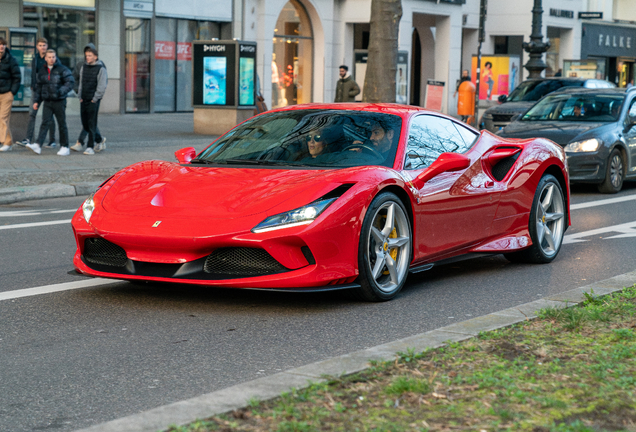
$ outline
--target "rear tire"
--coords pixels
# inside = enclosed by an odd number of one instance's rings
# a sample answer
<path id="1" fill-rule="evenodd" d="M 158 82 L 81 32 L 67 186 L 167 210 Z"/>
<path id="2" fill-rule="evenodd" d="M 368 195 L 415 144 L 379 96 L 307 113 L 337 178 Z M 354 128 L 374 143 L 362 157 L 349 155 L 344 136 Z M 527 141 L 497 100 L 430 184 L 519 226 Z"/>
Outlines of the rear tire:
<path id="1" fill-rule="evenodd" d="M 617 148 L 612 150 L 608 159 L 604 181 L 598 187 L 599 192 L 603 193 L 612 194 L 619 192 L 622 187 L 625 175 L 625 163 L 624 163 L 621 151 Z"/>
<path id="2" fill-rule="evenodd" d="M 388 301 L 397 295 L 404 285 L 407 277 L 412 255 L 412 233 L 409 219 L 405 207 L 397 196 L 392 193 L 382 193 L 373 200 L 366 214 L 361 231 L 358 256 L 359 280 L 361 287 L 356 290 L 356 297 L 366 301 Z"/>
<path id="3" fill-rule="evenodd" d="M 529 225 L 529 232 L 533 244 L 525 250 L 504 255 L 510 262 L 543 263 L 548 263 L 554 260 L 560 250 L 567 225 L 567 219 L 565 201 L 561 186 L 554 176 L 547 174 L 541 178 L 536 190 L 530 214 Z"/>

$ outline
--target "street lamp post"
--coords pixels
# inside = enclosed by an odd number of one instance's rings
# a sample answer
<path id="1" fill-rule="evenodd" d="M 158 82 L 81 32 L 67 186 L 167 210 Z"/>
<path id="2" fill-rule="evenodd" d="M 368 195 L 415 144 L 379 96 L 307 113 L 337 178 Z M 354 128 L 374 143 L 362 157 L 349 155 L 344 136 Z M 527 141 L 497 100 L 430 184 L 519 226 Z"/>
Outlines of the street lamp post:
<path id="1" fill-rule="evenodd" d="M 480 0 L 480 13 L 478 37 L 479 41 L 478 47 L 476 71 L 476 85 L 474 117 L 474 126 L 479 129 L 479 104 L 480 82 L 481 71 L 480 67 L 481 63 L 482 45 L 485 39 L 485 24 L 487 12 L 487 0 Z"/>
<path id="2" fill-rule="evenodd" d="M 542 27 L 542 19 L 541 17 L 543 12 L 542 5 L 542 0 L 534 0 L 534 6 L 532 11 L 533 15 L 532 22 L 532 32 L 530 36 L 530 42 L 524 42 L 522 45 L 524 50 L 529 53 L 530 60 L 523 66 L 529 71 L 529 78 L 540 78 L 542 71 L 548 67 L 542 58 L 543 53 L 549 49 L 550 45 L 549 41 L 544 42 L 541 31 Z"/>

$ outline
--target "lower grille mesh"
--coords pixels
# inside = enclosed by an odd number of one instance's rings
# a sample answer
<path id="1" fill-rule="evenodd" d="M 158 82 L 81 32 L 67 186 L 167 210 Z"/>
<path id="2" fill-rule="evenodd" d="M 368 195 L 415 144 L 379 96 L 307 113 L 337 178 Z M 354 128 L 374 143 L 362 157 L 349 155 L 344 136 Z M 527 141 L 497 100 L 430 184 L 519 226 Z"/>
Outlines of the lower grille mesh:
<path id="1" fill-rule="evenodd" d="M 102 238 L 89 238 L 85 240 L 83 254 L 86 261 L 90 263 L 95 264 L 119 267 L 124 267 L 126 264 L 128 259 L 125 252 L 121 247 Z"/>
<path id="2" fill-rule="evenodd" d="M 235 247 L 219 248 L 208 256 L 204 265 L 204 270 L 206 273 L 246 277 L 272 274 L 284 272 L 289 270 L 277 261 L 263 249 L 255 248 Z"/>

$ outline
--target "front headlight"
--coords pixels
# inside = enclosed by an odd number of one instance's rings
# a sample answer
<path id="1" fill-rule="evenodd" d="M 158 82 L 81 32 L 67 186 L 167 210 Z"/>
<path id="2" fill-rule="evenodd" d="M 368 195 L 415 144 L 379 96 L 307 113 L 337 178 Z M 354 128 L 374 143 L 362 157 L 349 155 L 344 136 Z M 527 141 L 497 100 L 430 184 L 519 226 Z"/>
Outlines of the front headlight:
<path id="1" fill-rule="evenodd" d="M 601 141 L 595 138 L 570 143 L 563 148 L 567 152 L 592 152 L 597 151 L 601 144 Z"/>
<path id="2" fill-rule="evenodd" d="M 328 206 L 334 202 L 337 198 L 330 198 L 320 200 L 299 208 L 283 213 L 266 218 L 266 219 L 251 230 L 254 233 L 258 233 L 270 231 L 283 228 L 309 224 L 315 220 Z"/>
<path id="3" fill-rule="evenodd" d="M 82 205 L 82 207 L 83 215 L 87 223 L 88 223 L 90 219 L 95 208 L 95 204 L 93 199 L 93 195 L 91 195 Z"/>

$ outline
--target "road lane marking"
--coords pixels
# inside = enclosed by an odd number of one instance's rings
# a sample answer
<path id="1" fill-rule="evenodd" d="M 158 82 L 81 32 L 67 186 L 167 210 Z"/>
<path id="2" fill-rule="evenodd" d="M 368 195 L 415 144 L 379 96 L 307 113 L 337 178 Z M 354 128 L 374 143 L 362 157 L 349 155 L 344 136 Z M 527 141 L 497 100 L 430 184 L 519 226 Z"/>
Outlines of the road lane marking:
<path id="1" fill-rule="evenodd" d="M 98 286 L 123 282 L 122 280 L 98 278 L 90 278 L 77 281 L 30 288 L 4 292 L 0 292 L 0 301 L 20 298 L 71 290 Z"/>
<path id="2" fill-rule="evenodd" d="M 582 237 L 594 236 L 596 235 L 614 232 L 621 233 L 617 235 L 609 237 L 604 237 L 604 239 L 612 239 L 623 238 L 636 237 L 636 221 L 631 222 L 600 228 L 581 232 L 564 236 L 563 244 L 569 244 L 590 241 L 588 240 L 583 240 Z"/>
<path id="3" fill-rule="evenodd" d="M 35 216 L 49 214 L 72 213 L 77 211 L 77 209 L 68 209 L 62 210 L 48 209 L 43 210 L 27 210 L 5 211 L 0 211 L 0 217 L 14 217 Z"/>
<path id="4" fill-rule="evenodd" d="M 613 198 L 582 203 L 576 204 L 571 204 L 570 207 L 571 210 L 575 210 L 605 205 L 634 200 L 636 200 L 636 194 L 631 195 Z"/>
<path id="5" fill-rule="evenodd" d="M 28 223 L 18 224 L 4 225 L 0 225 L 0 230 L 15 229 L 35 227 L 52 225 L 65 224 L 70 224 L 72 219 L 66 219 L 64 220 L 50 221 L 40 222 Z"/>

